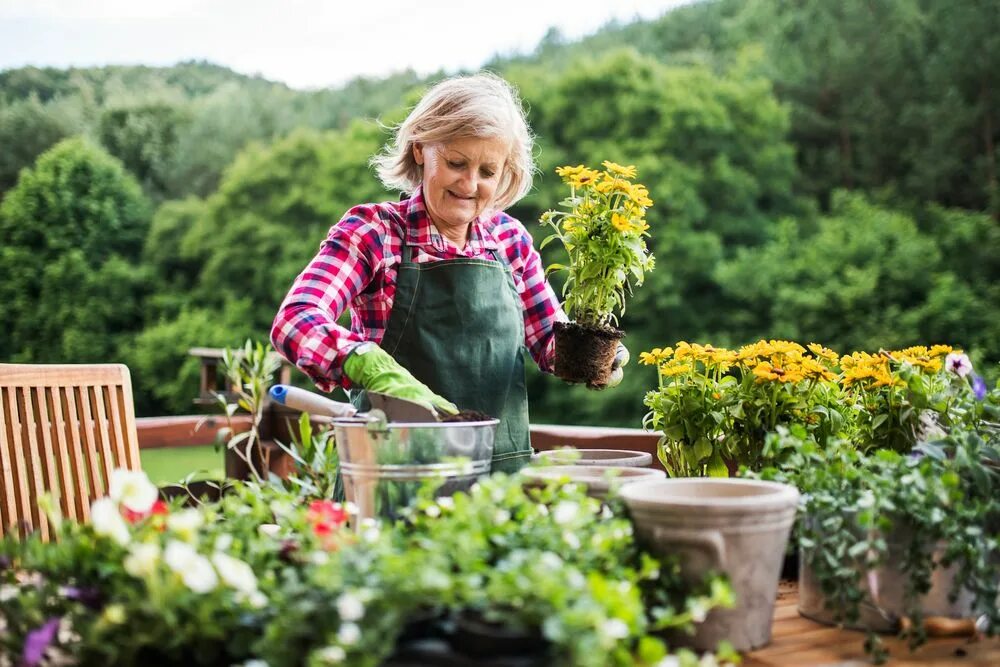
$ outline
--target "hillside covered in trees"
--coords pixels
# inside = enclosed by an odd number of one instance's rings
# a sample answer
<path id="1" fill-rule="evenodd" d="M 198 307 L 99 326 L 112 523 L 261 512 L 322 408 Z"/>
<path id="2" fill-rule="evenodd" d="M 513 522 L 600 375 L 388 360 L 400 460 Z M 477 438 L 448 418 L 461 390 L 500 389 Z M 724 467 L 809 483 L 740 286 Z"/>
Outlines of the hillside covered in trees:
<path id="1" fill-rule="evenodd" d="M 648 216 L 658 266 L 631 302 L 623 324 L 632 353 L 685 340 L 735 346 L 761 337 L 785 337 L 846 351 L 927 343 L 950 343 L 968 350 L 981 371 L 995 381 L 1000 353 L 1000 17 L 996 2 L 769 0 L 715 0 L 682 7 L 656 20 L 609 26 L 581 41 L 567 42 L 553 30 L 532 53 L 485 63 L 519 86 L 538 138 L 540 175 L 531 194 L 510 211 L 536 233 L 539 214 L 563 197 L 555 166 L 608 160 L 636 166 L 655 203 Z M 249 336 L 264 340 L 280 299 L 332 225 L 355 203 L 397 197 L 382 189 L 367 163 L 430 80 L 409 72 L 382 79 L 358 79 L 341 88 L 306 92 L 206 63 L 192 62 L 169 68 L 21 69 L 0 72 L 0 344 L 5 362 L 123 361 L 132 369 L 140 414 L 190 413 L 198 375 L 188 347 L 236 345 Z M 650 369 L 632 365 L 620 388 L 599 395 L 533 372 L 529 378 L 533 421 L 638 426 L 644 392 L 656 382 Z"/>

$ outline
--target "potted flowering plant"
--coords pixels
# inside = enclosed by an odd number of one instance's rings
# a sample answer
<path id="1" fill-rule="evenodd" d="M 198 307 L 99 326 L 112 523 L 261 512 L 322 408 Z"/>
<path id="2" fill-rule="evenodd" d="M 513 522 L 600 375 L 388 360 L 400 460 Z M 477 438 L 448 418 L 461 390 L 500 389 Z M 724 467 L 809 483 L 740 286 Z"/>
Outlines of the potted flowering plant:
<path id="1" fill-rule="evenodd" d="M 883 350 L 876 354 L 855 352 L 840 359 L 842 372 L 839 379 L 844 391 L 845 402 L 850 410 L 851 440 L 864 450 L 889 449 L 903 453 L 908 452 L 918 441 L 943 432 L 955 419 L 966 419 L 968 415 L 948 408 L 958 395 L 954 388 L 967 385 L 979 393 L 986 391 L 982 379 L 972 372 L 972 366 L 967 356 L 947 345 L 915 346 L 896 351 Z"/>
<path id="2" fill-rule="evenodd" d="M 637 176 L 635 167 L 605 161 L 603 172 L 580 165 L 559 167 L 556 171 L 570 188 L 570 196 L 559 203 L 565 210 L 549 210 L 542 215 L 540 221 L 554 232 L 541 242 L 540 249 L 554 240 L 560 241 L 568 256 L 567 264 L 555 263 L 547 267 L 547 273 L 563 269 L 568 273 L 563 288 L 564 310 L 573 321 L 555 323 L 555 374 L 568 382 L 584 383 L 593 388 L 608 386 L 616 350 L 624 332 L 616 327 L 618 316 L 624 313 L 626 296 L 631 293 L 633 285 L 642 285 L 645 273 L 653 269 L 654 260 L 645 243 L 649 227 L 645 220 L 646 210 L 653 205 L 644 186 L 631 180 Z"/>
<path id="3" fill-rule="evenodd" d="M 640 363 L 657 367 L 658 387 L 646 394 L 644 401 L 649 410 L 644 419 L 644 427 L 662 432 L 658 454 L 668 474 L 673 477 L 734 475 L 740 464 L 759 470 L 766 462 L 764 444 L 766 435 L 780 425 L 801 424 L 821 442 L 840 431 L 843 421 L 839 387 L 834 380 L 837 354 L 817 344 L 809 344 L 809 350 L 794 342 L 775 340 L 762 340 L 735 351 L 681 341 L 672 348 L 658 348 L 640 354 Z"/>

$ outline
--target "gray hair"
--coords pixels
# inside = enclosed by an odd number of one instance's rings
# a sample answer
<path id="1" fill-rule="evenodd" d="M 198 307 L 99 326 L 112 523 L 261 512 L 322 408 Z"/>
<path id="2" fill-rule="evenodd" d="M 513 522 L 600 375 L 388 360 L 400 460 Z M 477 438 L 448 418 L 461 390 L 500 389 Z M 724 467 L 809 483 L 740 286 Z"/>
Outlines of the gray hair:
<path id="1" fill-rule="evenodd" d="M 405 120 L 396 128 L 393 140 L 377 155 L 370 160 L 383 184 L 390 190 L 412 192 L 422 183 L 423 167 L 417 164 L 413 155 L 413 144 L 433 144 L 468 138 L 498 138 L 508 143 L 509 149 L 492 207 L 497 210 L 504 210 L 525 196 L 531 188 L 534 170 L 533 140 L 518 93 L 512 85 L 497 75 L 487 72 L 449 78 L 434 85 L 421 99 Z"/>

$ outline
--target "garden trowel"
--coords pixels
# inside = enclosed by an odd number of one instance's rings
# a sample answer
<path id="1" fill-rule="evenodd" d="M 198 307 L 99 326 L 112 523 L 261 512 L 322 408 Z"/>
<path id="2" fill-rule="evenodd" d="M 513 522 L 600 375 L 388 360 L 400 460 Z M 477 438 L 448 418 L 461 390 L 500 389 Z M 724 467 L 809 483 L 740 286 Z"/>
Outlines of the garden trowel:
<path id="1" fill-rule="evenodd" d="M 271 399 L 282 405 L 314 415 L 319 415 L 337 418 L 364 417 L 367 413 L 360 413 L 356 407 L 348 403 L 336 401 L 312 392 L 288 385 L 279 384 L 272 386 L 269 392 Z M 380 410 L 389 422 L 414 423 L 436 422 L 439 418 L 435 410 L 416 402 L 369 391 L 368 396 L 373 410 Z"/>

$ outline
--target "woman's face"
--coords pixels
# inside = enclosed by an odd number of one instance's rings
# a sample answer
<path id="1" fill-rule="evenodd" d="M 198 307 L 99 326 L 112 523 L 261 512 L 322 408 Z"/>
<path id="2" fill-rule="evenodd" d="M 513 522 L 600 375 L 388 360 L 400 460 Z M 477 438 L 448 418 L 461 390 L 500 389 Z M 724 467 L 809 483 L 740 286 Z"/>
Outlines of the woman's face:
<path id="1" fill-rule="evenodd" d="M 468 225 L 492 204 L 508 152 L 508 144 L 497 138 L 463 138 L 444 143 L 428 144 L 415 144 L 413 150 L 416 163 L 423 166 L 423 192 L 425 203 L 432 220 L 439 230 L 452 231 Z"/>

